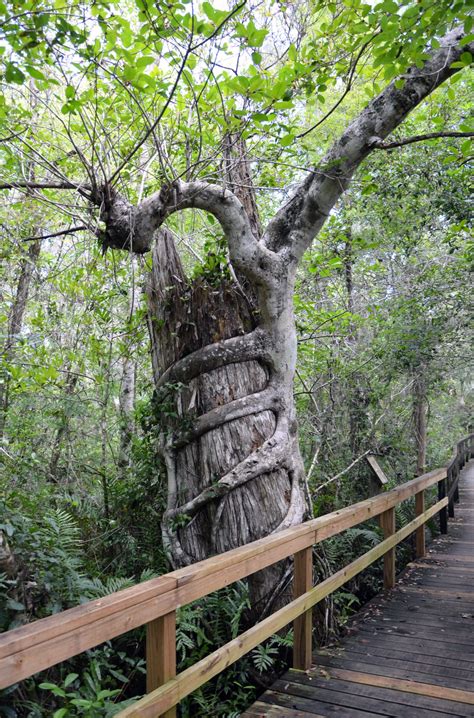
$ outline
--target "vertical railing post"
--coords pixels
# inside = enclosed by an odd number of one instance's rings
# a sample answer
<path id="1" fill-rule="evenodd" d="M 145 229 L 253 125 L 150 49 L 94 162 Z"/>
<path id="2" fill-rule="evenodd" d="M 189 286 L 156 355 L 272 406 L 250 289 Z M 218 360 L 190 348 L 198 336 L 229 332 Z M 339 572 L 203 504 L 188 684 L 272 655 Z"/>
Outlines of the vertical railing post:
<path id="1" fill-rule="evenodd" d="M 301 670 L 310 670 L 312 662 L 312 609 L 310 609 L 294 620 L 293 668 Z M 294 597 L 296 598 L 304 594 L 312 588 L 313 578 L 312 546 L 300 551 L 294 554 Z"/>
<path id="2" fill-rule="evenodd" d="M 171 612 L 148 623 L 146 627 L 146 665 L 147 669 L 146 684 L 147 693 L 151 692 L 176 676 L 176 611 Z M 162 714 L 161 718 L 176 718 L 176 706 Z"/>
<path id="3" fill-rule="evenodd" d="M 440 530 L 440 534 L 448 534 L 448 514 L 447 507 L 443 507 L 439 512 Z M 438 482 L 438 500 L 441 500 L 445 498 L 447 494 L 447 477 Z"/>
<path id="4" fill-rule="evenodd" d="M 416 529 L 416 557 L 420 558 L 424 557 L 426 552 L 425 541 L 425 525 L 423 524 Z M 417 517 L 422 515 L 425 510 L 425 499 L 424 490 L 423 490 L 415 494 L 415 512 Z"/>
<path id="5" fill-rule="evenodd" d="M 454 474 L 454 479 L 455 487 L 456 487 L 453 495 L 453 499 L 457 504 L 459 501 L 459 479 L 460 467 L 459 467 L 456 462 L 453 466 Z"/>
<path id="6" fill-rule="evenodd" d="M 384 556 L 384 588 L 387 589 L 393 588 L 395 584 L 395 576 L 396 572 L 395 561 L 395 548 L 391 548 Z M 380 524 L 383 534 L 385 540 L 395 533 L 395 508 L 391 508 L 380 514 Z"/>
<path id="7" fill-rule="evenodd" d="M 458 472 L 458 467 L 459 457 L 457 457 L 452 467 L 448 470 L 447 477 L 447 487 L 448 497 L 451 493 L 451 490 L 457 480 Z M 448 506 L 448 514 L 449 518 L 454 518 L 454 491 L 453 494 L 449 499 Z"/>

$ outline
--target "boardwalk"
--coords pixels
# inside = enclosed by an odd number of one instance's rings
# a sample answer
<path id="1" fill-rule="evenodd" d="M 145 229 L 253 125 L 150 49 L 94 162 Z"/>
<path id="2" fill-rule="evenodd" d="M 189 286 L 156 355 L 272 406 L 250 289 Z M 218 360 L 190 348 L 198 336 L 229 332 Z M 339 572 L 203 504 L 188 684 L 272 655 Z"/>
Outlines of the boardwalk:
<path id="1" fill-rule="evenodd" d="M 462 472 L 460 486 L 460 502 L 456 507 L 456 518 L 449 523 L 449 535 L 440 537 L 429 546 L 426 558 L 417 560 L 408 567 L 394 590 L 373 600 L 352 622 L 349 636 L 336 647 L 318 652 L 314 657 L 314 666 L 308 673 L 290 670 L 243 715 L 247 718 L 262 716 L 280 716 L 284 718 L 308 718 L 316 716 L 337 716 L 343 718 L 358 718 L 364 716 L 399 716 L 405 718 L 460 716 L 474 716 L 474 460 Z"/>

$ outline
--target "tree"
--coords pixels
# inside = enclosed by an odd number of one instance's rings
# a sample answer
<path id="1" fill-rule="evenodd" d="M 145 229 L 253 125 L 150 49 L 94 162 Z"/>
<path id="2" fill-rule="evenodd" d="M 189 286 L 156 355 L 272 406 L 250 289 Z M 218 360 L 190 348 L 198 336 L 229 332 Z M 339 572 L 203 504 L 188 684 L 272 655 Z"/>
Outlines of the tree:
<path id="1" fill-rule="evenodd" d="M 132 45 L 131 27 L 99 3 L 96 12 L 103 27 L 108 49 L 120 70 L 111 71 L 83 21 L 80 30 L 67 19 L 38 10 L 34 46 L 25 69 L 37 73 L 38 58 L 55 56 L 44 28 L 53 26 L 58 44 L 74 44 L 76 56 L 90 63 L 90 82 L 86 89 L 101 109 L 89 117 L 87 99 L 79 93 L 80 82 L 66 84 L 64 112 L 71 121 L 56 117 L 73 147 L 73 158 L 87 171 L 87 178 L 73 181 L 43 154 L 42 163 L 55 178 L 33 183 L 21 180 L 5 182 L 3 188 L 25 187 L 31 190 L 74 190 L 85 198 L 89 219 L 64 231 L 82 231 L 98 213 L 99 225 L 95 229 L 103 248 L 154 254 L 148 293 L 155 387 L 155 411 L 160 430 L 160 447 L 168 478 L 168 501 L 162 524 L 163 541 L 176 567 L 299 523 L 312 512 L 299 448 L 293 392 L 296 352 L 293 294 L 298 265 L 362 163 L 374 150 L 386 148 L 385 140 L 421 102 L 470 61 L 473 44 L 459 25 L 437 40 L 435 33 L 446 29 L 446 20 L 422 4 L 419 12 L 433 25 L 431 37 L 415 26 L 419 10 L 399 16 L 399 5 L 388 0 L 372 11 L 369 5 L 344 10 L 335 3 L 324 4 L 319 20 L 326 20 L 327 43 L 348 41 L 351 30 L 363 26 L 339 68 L 323 67 L 320 55 L 307 67 L 301 61 L 324 35 L 313 29 L 300 58 L 294 42 L 288 50 L 289 63 L 279 65 L 278 85 L 266 72 L 264 84 L 255 67 L 228 79 L 222 90 L 214 75 L 217 62 L 207 59 L 204 82 L 196 89 L 188 69 L 204 58 L 198 51 L 229 28 L 252 50 L 253 65 L 261 64 L 260 48 L 269 31 L 256 25 L 257 15 L 248 17 L 246 25 L 235 20 L 243 5 L 224 12 L 203 3 L 207 24 L 174 3 L 166 10 L 139 2 L 137 47 Z M 214 182 L 223 172 L 207 157 L 201 177 L 203 135 L 216 129 L 221 139 L 209 147 L 229 165 L 229 141 L 245 132 L 246 120 L 264 123 L 276 105 L 289 103 L 296 89 L 324 93 L 324 81 L 336 83 L 338 71 L 346 76 L 346 92 L 351 88 L 358 64 L 372 44 L 376 47 L 374 66 L 385 63 L 384 79 L 403 73 L 369 102 L 296 185 L 260 235 L 260 221 L 255 212 L 249 172 L 244 193 Z M 187 209 L 199 210 L 219 222 L 224 234 L 191 282 L 187 275 L 170 229 L 175 215 Z M 150 140 L 159 160 L 159 177 L 146 183 L 160 188 L 136 204 L 127 194 L 126 184 L 136 167 L 133 163 Z M 252 579 L 253 602 L 264 614 L 287 579 L 287 567 Z M 118 124 L 104 135 L 108 150 L 107 163 L 98 151 L 98 136 L 105 120 L 106 75 L 112 78 L 119 93 Z M 155 61 L 143 54 L 148 46 L 159 53 L 170 36 L 180 48 L 163 54 L 166 62 L 178 68 L 172 83 L 162 74 L 147 75 L 142 69 Z M 187 155 L 173 157 L 173 142 L 164 143 L 163 135 L 174 137 L 177 130 L 186 134 Z M 186 97 L 198 119 L 200 131 L 192 132 L 184 119 Z M 18 83 L 22 71 L 13 59 L 6 67 L 5 78 Z M 176 125 L 161 123 L 172 102 L 177 106 Z M 211 122 L 216 100 L 222 101 L 222 123 Z M 280 137 L 280 147 L 287 147 L 297 138 L 293 130 Z M 146 129 L 138 138 L 132 127 L 137 116 L 143 119 Z M 247 112 L 254 93 L 265 112 Z M 332 12 L 338 16 L 335 34 L 327 29 Z M 73 126 L 82 123 L 82 142 L 75 141 Z M 405 48 L 394 36 L 401 27 L 407 39 Z M 158 90 L 162 100 L 160 110 L 152 113 Z M 464 7 L 456 18 L 449 10 L 449 21 L 464 19 Z M 241 105 L 229 98 L 235 92 L 241 94 Z M 113 47 L 120 32 L 121 54 Z M 345 16 L 350 22 L 347 29 L 340 25 Z M 187 93 L 176 93 L 180 82 Z M 137 60 L 129 47 L 141 53 Z"/>

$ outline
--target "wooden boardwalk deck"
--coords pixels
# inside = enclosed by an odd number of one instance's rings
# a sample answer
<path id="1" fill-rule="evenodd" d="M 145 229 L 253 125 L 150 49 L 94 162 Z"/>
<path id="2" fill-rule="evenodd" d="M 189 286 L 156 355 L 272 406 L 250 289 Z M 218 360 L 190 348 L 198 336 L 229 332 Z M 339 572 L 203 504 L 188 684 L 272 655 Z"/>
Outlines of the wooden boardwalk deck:
<path id="1" fill-rule="evenodd" d="M 349 634 L 338 646 L 320 651 L 314 655 L 314 666 L 309 672 L 290 670 L 283 676 L 244 714 L 245 718 L 270 716 L 286 718 L 308 718 L 316 716 L 337 716 L 341 718 L 359 718 L 371 716 L 399 716 L 405 718 L 460 716 L 474 716 L 474 460 L 462 471 L 460 485 L 460 502 L 455 509 L 456 518 L 449 522 L 449 534 L 438 538 L 428 546 L 426 557 L 410 564 L 393 590 L 376 598 L 361 611 L 351 623 Z"/>

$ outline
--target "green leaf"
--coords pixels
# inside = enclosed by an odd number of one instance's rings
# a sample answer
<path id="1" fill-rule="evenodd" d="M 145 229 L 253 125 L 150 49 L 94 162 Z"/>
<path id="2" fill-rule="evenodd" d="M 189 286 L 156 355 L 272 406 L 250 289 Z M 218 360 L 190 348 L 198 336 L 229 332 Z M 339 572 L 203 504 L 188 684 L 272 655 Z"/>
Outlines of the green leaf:
<path id="1" fill-rule="evenodd" d="M 73 699 L 69 702 L 74 705 L 78 707 L 89 709 L 93 705 L 92 701 L 84 699 Z"/>
<path id="2" fill-rule="evenodd" d="M 53 714 L 53 718 L 64 718 L 68 713 L 68 709 L 66 708 L 60 708 Z"/>
<path id="3" fill-rule="evenodd" d="M 6 602 L 6 606 L 11 610 L 16 611 L 23 611 L 26 609 L 25 608 L 24 604 L 17 601 L 13 599 L 9 598 Z"/>
<path id="4" fill-rule="evenodd" d="M 70 85 L 67 85 L 65 89 L 65 94 L 66 98 L 71 99 L 75 97 L 76 91 L 74 87 Z"/>
<path id="5" fill-rule="evenodd" d="M 47 690 L 51 691 L 55 696 L 60 697 L 66 697 L 66 692 L 61 688 L 55 684 L 49 683 L 41 683 L 39 686 L 40 689 Z"/>
<path id="6" fill-rule="evenodd" d="M 295 137 L 294 134 L 290 133 L 279 140 L 280 145 L 284 147 L 286 147 L 290 145 L 294 142 Z"/>
<path id="7" fill-rule="evenodd" d="M 76 673 L 69 673 L 64 681 L 64 687 L 66 688 L 78 678 L 78 674 Z"/>
<path id="8" fill-rule="evenodd" d="M 472 140 L 468 139 L 461 143 L 461 151 L 463 155 L 463 156 L 467 157 L 471 154 L 472 146 Z"/>
<path id="9" fill-rule="evenodd" d="M 23 84 L 26 78 L 24 74 L 17 66 L 10 62 L 6 64 L 5 75 L 5 80 L 10 83 Z"/>
<path id="10" fill-rule="evenodd" d="M 46 76 L 40 71 L 36 68 L 30 65 L 25 65 L 25 68 L 30 76 L 35 79 L 43 81 L 47 80 Z"/>
<path id="11" fill-rule="evenodd" d="M 254 64 L 258 65 L 261 63 L 262 59 L 262 55 L 258 52 L 254 51 L 256 52 L 252 52 L 252 60 L 254 63 Z"/>

